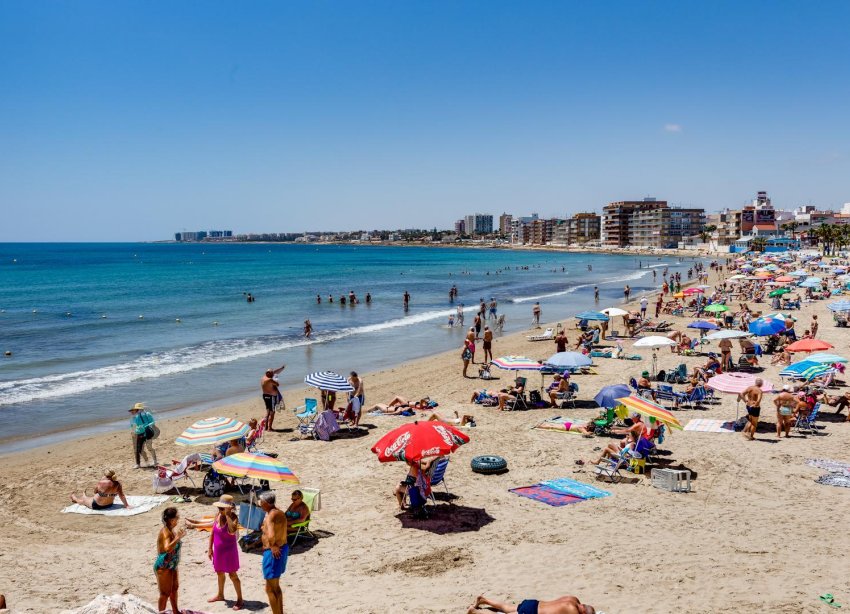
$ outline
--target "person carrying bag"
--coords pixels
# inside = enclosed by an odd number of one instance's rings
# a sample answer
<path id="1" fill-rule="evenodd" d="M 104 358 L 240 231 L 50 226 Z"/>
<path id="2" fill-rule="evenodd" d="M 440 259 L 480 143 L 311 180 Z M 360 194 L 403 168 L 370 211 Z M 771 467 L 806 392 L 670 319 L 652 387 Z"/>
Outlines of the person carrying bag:
<path id="1" fill-rule="evenodd" d="M 159 429 L 155 424 L 155 420 L 143 403 L 136 403 L 133 407 L 128 410 L 131 414 L 131 426 L 134 444 L 135 464 L 134 468 L 140 468 L 140 462 L 142 457 L 147 463 L 148 457 L 145 448 L 149 451 L 153 461 L 153 466 L 157 466 L 158 463 L 155 450 L 152 445 L 152 440 L 159 436 Z"/>

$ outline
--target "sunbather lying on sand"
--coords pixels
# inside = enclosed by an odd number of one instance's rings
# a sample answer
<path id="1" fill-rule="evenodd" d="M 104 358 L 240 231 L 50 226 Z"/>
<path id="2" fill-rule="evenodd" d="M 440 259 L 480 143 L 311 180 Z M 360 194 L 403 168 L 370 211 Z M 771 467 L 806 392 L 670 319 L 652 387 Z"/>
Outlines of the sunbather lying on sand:
<path id="1" fill-rule="evenodd" d="M 468 614 L 484 614 L 491 611 L 515 614 L 595 614 L 596 610 L 588 604 L 582 604 L 576 596 L 565 596 L 549 601 L 525 600 L 517 604 L 495 602 L 482 595 L 476 599 L 475 604 L 469 608 Z M 478 609 L 482 606 L 487 606 L 489 610 Z"/>
<path id="2" fill-rule="evenodd" d="M 413 403 L 399 396 L 395 396 L 388 404 L 376 404 L 368 410 L 370 413 L 379 411 L 386 415 L 399 415 L 405 412 L 413 412 L 419 410 L 426 410 L 437 406 L 428 397 L 423 398 L 418 401 Z"/>
<path id="3" fill-rule="evenodd" d="M 475 426 L 474 416 L 470 415 L 466 415 L 460 416 L 458 412 L 454 410 L 454 418 L 445 419 L 435 412 L 434 412 L 428 417 L 428 421 L 441 421 L 450 424 L 455 424 L 461 426 L 467 426 L 465 425 Z"/>

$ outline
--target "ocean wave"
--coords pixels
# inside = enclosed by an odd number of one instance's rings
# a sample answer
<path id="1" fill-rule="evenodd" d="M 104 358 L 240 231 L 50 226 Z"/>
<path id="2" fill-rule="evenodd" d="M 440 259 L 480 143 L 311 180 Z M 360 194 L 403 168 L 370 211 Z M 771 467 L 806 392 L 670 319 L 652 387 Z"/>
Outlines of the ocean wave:
<path id="1" fill-rule="evenodd" d="M 578 284 L 565 290 L 537 295 L 531 296 L 517 297 L 509 300 L 513 303 L 523 303 L 531 301 L 537 301 L 541 299 L 558 296 L 562 296 L 570 294 L 582 288 L 593 286 L 595 284 L 590 283 L 586 284 Z"/>
<path id="2" fill-rule="evenodd" d="M 207 367 L 297 347 L 325 343 L 356 335 L 415 325 L 455 313 L 455 308 L 425 312 L 373 324 L 342 329 L 319 334 L 309 340 L 298 336 L 264 336 L 252 338 L 211 341 L 187 347 L 147 354 L 124 363 L 86 370 L 42 376 L 35 378 L 0 382 L 0 406 L 78 394 L 137 381 L 184 373 Z"/>

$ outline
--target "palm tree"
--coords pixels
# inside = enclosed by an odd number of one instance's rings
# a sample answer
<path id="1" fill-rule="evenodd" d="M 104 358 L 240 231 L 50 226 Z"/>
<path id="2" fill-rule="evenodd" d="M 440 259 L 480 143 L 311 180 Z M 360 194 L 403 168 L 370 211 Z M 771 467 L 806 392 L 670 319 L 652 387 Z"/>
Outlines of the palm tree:
<path id="1" fill-rule="evenodd" d="M 752 241 L 750 245 L 750 251 L 764 252 L 766 245 L 766 239 L 763 237 L 755 237 Z"/>
<path id="2" fill-rule="evenodd" d="M 792 240 L 796 240 L 796 231 L 799 226 L 799 223 L 795 221 L 791 221 L 781 225 L 781 229 L 786 232 L 790 231 Z"/>

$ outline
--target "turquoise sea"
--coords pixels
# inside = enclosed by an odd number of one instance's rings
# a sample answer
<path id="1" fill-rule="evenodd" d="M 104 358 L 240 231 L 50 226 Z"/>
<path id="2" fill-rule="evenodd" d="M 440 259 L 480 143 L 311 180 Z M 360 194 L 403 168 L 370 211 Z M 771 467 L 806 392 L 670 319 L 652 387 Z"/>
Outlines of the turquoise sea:
<path id="1" fill-rule="evenodd" d="M 630 284 L 635 294 L 654 287 L 652 270 L 686 270 L 691 263 L 670 258 L 580 254 L 492 249 L 268 244 L 0 244 L 0 351 L 13 354 L 0 360 L 0 452 L 123 425 L 129 405 L 142 400 L 160 415 L 243 399 L 256 394 L 263 369 L 288 364 L 280 379 L 285 387 L 299 383 L 311 370 L 368 371 L 461 346 L 462 330 L 446 326 L 457 302 L 466 304 L 468 325 L 480 300 L 495 297 L 506 318 L 505 333 L 528 328 L 533 301 L 540 300 L 545 320 L 562 319 L 593 305 L 593 285 L 600 286 L 600 308 L 622 301 L 624 283 Z M 353 290 L 362 303 L 340 306 L 338 297 Z M 313 322 L 314 338 L 305 341 L 301 331 L 305 317 Z M 453 283 L 460 289 L 456 304 L 449 303 L 448 292 Z M 412 295 L 408 312 L 403 311 L 402 296 L 406 290 Z M 371 306 L 362 302 L 367 291 L 373 296 Z M 252 304 L 245 301 L 247 291 L 257 298 Z"/>

